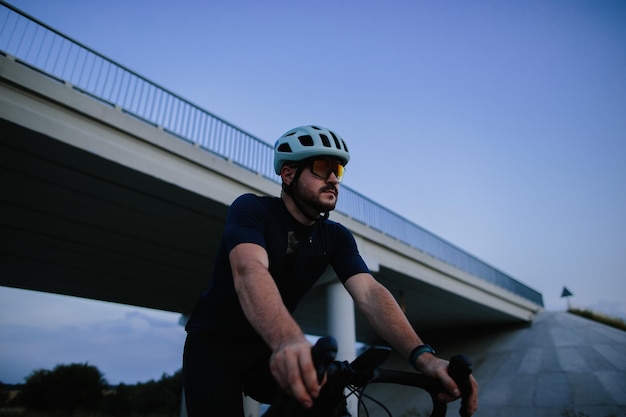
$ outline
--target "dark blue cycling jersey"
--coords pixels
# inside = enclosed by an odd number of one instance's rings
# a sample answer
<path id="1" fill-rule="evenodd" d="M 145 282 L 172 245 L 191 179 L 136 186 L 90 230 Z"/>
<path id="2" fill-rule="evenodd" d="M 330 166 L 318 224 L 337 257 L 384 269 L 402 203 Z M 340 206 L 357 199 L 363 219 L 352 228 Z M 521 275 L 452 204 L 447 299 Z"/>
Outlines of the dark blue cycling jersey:
<path id="1" fill-rule="evenodd" d="M 259 337 L 245 317 L 238 300 L 234 287 L 231 268 L 228 255 L 233 248 L 241 243 L 252 243 L 260 245 L 267 251 L 269 259 L 269 271 L 276 283 L 285 304 L 292 313 L 300 300 L 330 265 L 342 283 L 355 274 L 369 271 L 358 251 L 356 243 L 350 231 L 340 224 L 329 220 L 319 221 L 311 226 L 304 226 L 291 216 L 282 199 L 274 197 L 261 197 L 246 193 L 233 202 L 228 213 L 222 241 L 216 257 L 209 287 L 201 296 L 186 327 L 187 331 L 203 331 L 240 340 L 258 339 Z"/>

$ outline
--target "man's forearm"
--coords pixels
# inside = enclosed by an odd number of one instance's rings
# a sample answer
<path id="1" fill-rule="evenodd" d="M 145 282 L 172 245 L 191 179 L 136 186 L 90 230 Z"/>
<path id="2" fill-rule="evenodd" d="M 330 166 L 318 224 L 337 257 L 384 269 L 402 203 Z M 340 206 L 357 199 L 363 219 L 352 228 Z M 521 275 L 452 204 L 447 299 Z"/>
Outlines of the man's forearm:
<path id="1" fill-rule="evenodd" d="M 237 291 L 244 314 L 253 327 L 259 334 L 273 351 L 282 343 L 286 340 L 296 337 L 304 337 L 303 332 L 284 305 L 279 293 L 274 284 L 273 280 L 269 277 L 270 283 L 267 279 L 256 276 L 254 279 L 254 285 L 247 284 L 239 285 Z M 247 280 L 248 278 L 240 278 L 240 280 Z"/>
<path id="2" fill-rule="evenodd" d="M 381 286 L 370 293 L 370 299 L 361 308 L 361 309 L 376 332 L 388 343 L 402 355 L 408 358 L 411 351 L 417 346 L 423 343 L 411 325 L 395 299 L 387 289 L 381 285 Z"/>
<path id="3" fill-rule="evenodd" d="M 233 249 L 230 254 L 230 260 L 233 273 L 234 286 L 244 313 L 249 322 L 273 351 L 286 340 L 297 338 L 304 338 L 303 333 L 285 306 L 279 291 L 268 269 L 268 262 L 267 255 L 264 249 L 257 245 L 251 244 L 240 244 Z"/>

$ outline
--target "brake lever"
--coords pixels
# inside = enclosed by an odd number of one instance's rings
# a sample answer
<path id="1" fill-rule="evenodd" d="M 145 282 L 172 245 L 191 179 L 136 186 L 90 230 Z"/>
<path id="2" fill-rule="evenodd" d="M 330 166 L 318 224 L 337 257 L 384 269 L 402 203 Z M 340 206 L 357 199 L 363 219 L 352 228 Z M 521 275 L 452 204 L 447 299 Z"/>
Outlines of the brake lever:
<path id="1" fill-rule="evenodd" d="M 461 407 L 459 414 L 463 417 L 469 417 L 468 408 L 468 398 L 472 391 L 472 387 L 470 381 L 470 375 L 472 372 L 470 359 L 465 355 L 459 354 L 453 356 L 450 360 L 448 368 L 448 373 L 458 386 L 461 393 Z"/>

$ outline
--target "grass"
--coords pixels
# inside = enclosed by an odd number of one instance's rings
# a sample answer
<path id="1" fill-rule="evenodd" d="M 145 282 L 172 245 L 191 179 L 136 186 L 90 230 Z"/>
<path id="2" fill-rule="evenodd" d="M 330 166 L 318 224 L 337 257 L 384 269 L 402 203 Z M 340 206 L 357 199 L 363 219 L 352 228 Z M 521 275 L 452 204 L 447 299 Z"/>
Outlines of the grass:
<path id="1" fill-rule="evenodd" d="M 623 319 L 609 316 L 604 314 L 598 313 L 592 311 L 587 309 L 569 308 L 568 311 L 569 313 L 581 316 L 592 320 L 598 322 L 605 324 L 618 329 L 626 331 L 626 321 Z"/>

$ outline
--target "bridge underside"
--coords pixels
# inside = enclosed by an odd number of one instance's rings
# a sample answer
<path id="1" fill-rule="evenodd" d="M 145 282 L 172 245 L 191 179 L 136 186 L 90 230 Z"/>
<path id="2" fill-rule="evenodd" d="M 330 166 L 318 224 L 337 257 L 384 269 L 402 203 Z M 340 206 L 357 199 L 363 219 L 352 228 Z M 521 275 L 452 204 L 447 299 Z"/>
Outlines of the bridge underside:
<path id="1" fill-rule="evenodd" d="M 0 177 L 3 191 L 0 197 L 0 222 L 2 230 L 0 241 L 0 285 L 55 293 L 182 313 L 190 312 L 198 295 L 206 286 L 227 210 L 226 205 L 38 133 L 1 119 Z M 412 322 L 420 331 L 519 322 L 519 319 L 452 294 L 382 266 L 375 276 L 395 294 Z M 326 334 L 326 310 L 324 288 L 319 286 L 305 300 L 296 316 L 306 331 L 313 334 Z M 365 322 L 357 315 L 358 340 L 371 341 L 376 339 Z"/>
<path id="2" fill-rule="evenodd" d="M 0 197 L 0 223 L 2 228 L 0 285 L 57 293 L 177 312 L 187 312 L 201 289 L 206 284 L 213 254 L 216 248 L 227 207 L 211 200 L 3 120 L 0 155 L 2 190 Z"/>
<path id="3" fill-rule="evenodd" d="M 428 284 L 382 266 L 380 271 L 375 273 L 376 278 L 388 288 L 404 308 L 406 314 L 413 326 L 420 334 L 431 333 L 438 333 L 442 331 L 464 331 L 474 328 L 485 328 L 511 324 L 520 324 L 525 322 L 504 313 L 471 301 L 459 295 L 447 292 Z M 295 315 L 299 323 L 312 334 L 327 334 L 325 317 L 327 299 L 325 287 L 316 287 L 304 300 Z M 380 341 L 365 319 L 360 315 L 356 313 L 356 324 L 357 340 L 372 344 Z"/>

